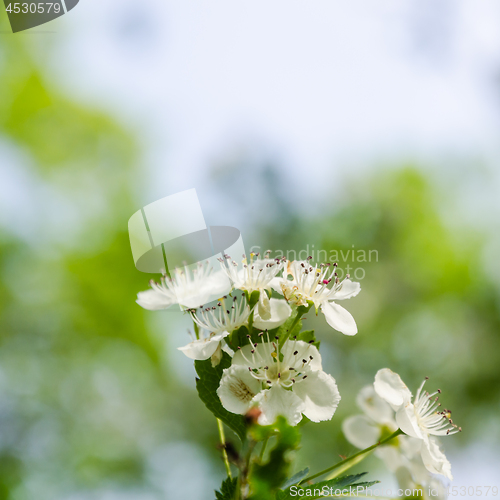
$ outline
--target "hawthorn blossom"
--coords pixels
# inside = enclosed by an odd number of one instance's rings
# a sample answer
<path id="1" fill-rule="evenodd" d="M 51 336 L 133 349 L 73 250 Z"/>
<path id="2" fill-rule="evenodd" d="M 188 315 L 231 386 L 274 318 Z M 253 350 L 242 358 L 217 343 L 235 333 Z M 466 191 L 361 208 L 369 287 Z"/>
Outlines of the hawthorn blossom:
<path id="1" fill-rule="evenodd" d="M 315 305 L 316 313 L 321 310 L 330 326 L 346 335 L 356 335 L 357 327 L 354 319 L 348 311 L 333 301 L 348 299 L 357 295 L 361 289 L 360 284 L 349 279 L 349 275 L 341 282 L 336 273 L 336 265 L 322 264 L 318 267 L 310 265 L 310 258 L 306 261 L 293 261 L 289 263 L 281 279 L 277 278 L 273 280 L 272 285 L 277 292 L 283 295 L 288 302 L 298 306 L 304 306 L 311 302 Z M 333 280 L 333 284 L 331 288 L 327 287 Z M 291 276 L 292 280 L 287 279 Z"/>
<path id="2" fill-rule="evenodd" d="M 224 408 L 233 413 L 244 414 L 253 407 L 258 407 L 261 412 L 259 423 L 263 425 L 272 424 L 280 414 L 292 425 L 296 425 L 302 418 L 302 414 L 314 422 L 331 419 L 340 401 L 340 397 L 334 377 L 322 371 L 321 357 L 317 348 L 310 343 L 296 340 L 287 340 L 281 348 L 278 339 L 272 342 L 250 344 L 238 349 L 233 358 L 232 366 L 224 371 L 217 393 Z"/>
<path id="3" fill-rule="evenodd" d="M 364 413 L 359 415 L 355 415 L 347 418 L 342 425 L 342 429 L 345 436 L 348 441 L 355 446 L 361 449 L 366 448 L 395 432 L 398 428 L 394 416 L 394 412 L 390 406 L 381 398 L 376 393 L 372 385 L 363 388 L 355 399 L 358 406 Z"/>
<path id="4" fill-rule="evenodd" d="M 222 355 L 221 348 L 221 341 L 231 333 L 227 331 L 219 333 L 208 332 L 208 334 L 202 334 L 199 339 L 194 340 L 185 346 L 177 348 L 189 358 L 195 360 L 205 360 L 211 358 L 215 367 L 220 361 Z"/>
<path id="5" fill-rule="evenodd" d="M 254 317 L 253 324 L 255 328 L 262 330 L 271 330 L 280 326 L 290 317 L 292 310 L 286 301 L 272 298 L 270 300 L 270 319 L 266 320 L 262 319 L 258 311 L 258 309 L 254 311 Z"/>
<path id="6" fill-rule="evenodd" d="M 241 266 L 228 255 L 224 255 L 224 259 L 218 259 L 221 263 L 222 268 L 232 282 L 235 288 L 248 292 L 249 295 L 256 290 L 260 292 L 257 311 L 261 320 L 271 320 L 271 308 L 269 296 L 267 292 L 271 293 L 271 287 L 270 283 L 283 268 L 284 259 L 269 259 L 270 249 L 265 253 L 265 257 L 261 258 L 259 253 L 251 253 L 249 262 L 244 254 Z"/>
<path id="7" fill-rule="evenodd" d="M 412 465 L 412 470 L 406 466 L 400 466 L 395 472 L 396 479 L 399 487 L 403 492 L 409 490 L 413 492 L 419 491 L 419 494 L 414 496 L 423 500 L 446 500 L 448 497 L 447 490 L 441 481 L 434 477 L 422 466 L 421 467 Z M 422 469 L 420 475 L 415 475 L 415 468 Z"/>
<path id="8" fill-rule="evenodd" d="M 373 385 L 363 387 L 356 399 L 357 404 L 364 413 L 348 417 L 342 424 L 343 433 L 349 442 L 360 449 L 366 448 L 380 441 L 395 432 L 398 428 L 395 418 L 395 414 L 391 406 L 376 393 Z M 374 454 L 384 462 L 389 471 L 404 478 L 408 475 L 420 485 L 426 484 L 430 478 L 430 474 L 424 466 L 420 457 L 421 441 L 405 435 L 400 435 L 384 445 L 377 448 Z M 406 473 L 400 472 L 401 468 L 405 469 Z"/>
<path id="9" fill-rule="evenodd" d="M 438 401 L 440 389 L 431 394 L 422 390 L 427 379 L 421 384 L 412 403 L 412 394 L 399 375 L 386 368 L 381 370 L 376 374 L 374 386 L 375 390 L 380 397 L 390 404 L 396 414 L 396 422 L 398 426 L 405 434 L 421 441 L 421 456 L 426 469 L 432 473 L 443 475 L 452 480 L 451 465 L 441 450 L 437 441 L 433 436 L 444 436 L 460 432 L 461 428 L 454 424 L 451 418 L 451 410 L 437 411 L 441 405 Z"/>
<path id="10" fill-rule="evenodd" d="M 220 271 L 215 273 L 210 263 L 207 261 L 204 263 L 199 263 L 196 269 L 191 270 L 187 265 L 182 268 L 175 268 L 171 277 L 163 275 L 159 284 L 153 281 L 150 282 L 151 289 L 144 291 L 138 293 L 137 303 L 142 307 L 149 310 L 156 310 L 165 309 L 175 304 L 188 308 L 197 307 L 208 302 L 211 297 L 216 296 L 221 296 L 228 292 L 230 288 L 226 275 Z"/>
<path id="11" fill-rule="evenodd" d="M 185 346 L 178 349 L 191 359 L 198 360 L 204 360 L 212 357 L 213 365 L 218 364 L 222 355 L 221 348 L 221 341 L 233 331 L 245 324 L 248 320 L 250 313 L 250 309 L 244 296 L 240 302 L 236 296 L 229 302 L 227 296 L 218 301 L 217 306 L 203 308 L 203 305 L 197 310 L 190 311 L 194 323 L 203 330 L 207 331 L 209 335 L 204 335 L 200 338 L 194 340 Z"/>

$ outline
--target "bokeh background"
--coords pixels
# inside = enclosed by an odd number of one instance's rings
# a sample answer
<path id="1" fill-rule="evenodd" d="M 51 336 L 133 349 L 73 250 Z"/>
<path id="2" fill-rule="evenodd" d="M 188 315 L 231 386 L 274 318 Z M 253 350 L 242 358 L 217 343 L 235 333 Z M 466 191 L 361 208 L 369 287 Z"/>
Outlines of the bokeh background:
<path id="1" fill-rule="evenodd" d="M 264 1 L 177 2 L 160 0 L 81 2 L 69 15 L 28 32 L 11 35 L 3 6 L 0 10 L 0 500 L 109 500 L 210 499 L 225 473 L 218 453 L 216 423 L 196 396 L 192 363 L 175 349 L 188 341 L 186 318 L 178 314 L 144 311 L 134 303 L 136 292 L 146 288 L 150 277 L 134 269 L 127 234 L 127 218 L 140 207 L 164 196 L 196 187 L 208 223 L 241 228 L 247 247 L 304 250 L 375 250 L 378 258 L 354 264 L 363 270 L 362 294 L 345 304 L 358 321 L 359 334 L 352 339 L 326 328 L 322 317 L 309 316 L 305 322 L 319 331 L 326 369 L 336 377 L 343 400 L 332 422 L 306 426 L 296 467 L 322 468 L 354 450 L 340 435 L 341 419 L 355 411 L 355 395 L 383 365 L 396 369 L 413 388 L 426 376 L 443 391 L 443 400 L 465 432 L 444 441 L 458 486 L 499 486 L 500 314 L 499 210 L 500 206 L 500 4 L 494 0 Z M 388 487 L 394 484 L 374 457 L 360 465 Z"/>

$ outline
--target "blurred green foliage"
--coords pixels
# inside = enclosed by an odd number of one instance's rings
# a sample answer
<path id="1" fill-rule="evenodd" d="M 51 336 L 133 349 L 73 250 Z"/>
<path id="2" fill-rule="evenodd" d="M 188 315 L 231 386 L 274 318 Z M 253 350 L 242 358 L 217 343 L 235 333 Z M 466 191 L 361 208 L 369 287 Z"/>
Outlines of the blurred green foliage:
<path id="1" fill-rule="evenodd" d="M 0 146 L 13 152 L 11 169 L 21 168 L 28 178 L 22 198 L 29 201 L 0 228 L 0 500 L 65 499 L 74 492 L 133 491 L 133 498 L 168 498 L 173 479 L 168 470 L 203 473 L 200 461 L 208 460 L 205 475 L 216 488 L 224 474 L 217 445 L 215 420 L 197 397 L 193 374 L 189 380 L 171 363 L 169 333 L 178 324 L 167 314 L 145 312 L 134 304 L 135 294 L 147 286 L 148 277 L 134 270 L 126 230 L 127 219 L 142 203 L 137 198 L 139 152 L 132 134 L 103 112 L 77 104 L 46 78 L 34 57 L 33 38 L 3 35 L 0 40 Z M 321 343 L 325 368 L 337 379 L 343 400 L 332 422 L 305 426 L 299 466 L 309 465 L 313 471 L 353 451 L 340 434 L 340 421 L 355 410 L 355 395 L 385 365 L 401 373 L 404 380 L 415 388 L 426 374 L 432 378 L 428 384 L 443 389 L 443 403 L 454 410 L 454 420 L 465 429 L 457 441 L 462 445 L 481 436 L 484 429 L 495 429 L 491 439 L 498 439 L 497 417 L 500 401 L 500 354 L 498 286 L 479 262 L 487 237 L 471 227 L 447 226 L 440 215 L 441 198 L 433 183 L 414 167 L 394 169 L 353 183 L 346 188 L 340 202 L 317 211 L 322 216 L 307 217 L 288 195 L 275 170 L 266 166 L 260 178 L 266 211 L 278 217 L 259 217 L 254 203 L 244 208 L 263 224 L 255 228 L 256 240 L 245 242 L 271 248 L 303 250 L 307 245 L 326 250 L 377 250 L 378 260 L 353 264 L 365 270 L 361 294 L 343 305 L 353 313 L 359 325 L 359 335 L 349 339 L 330 329 L 310 311 L 303 328 L 314 328 Z M 234 182 L 231 191 L 240 201 L 247 187 Z M 7 30 L 5 14 L 0 12 L 0 29 Z M 30 235 L 21 230 L 31 220 Z M 184 448 L 171 447 L 180 441 Z"/>

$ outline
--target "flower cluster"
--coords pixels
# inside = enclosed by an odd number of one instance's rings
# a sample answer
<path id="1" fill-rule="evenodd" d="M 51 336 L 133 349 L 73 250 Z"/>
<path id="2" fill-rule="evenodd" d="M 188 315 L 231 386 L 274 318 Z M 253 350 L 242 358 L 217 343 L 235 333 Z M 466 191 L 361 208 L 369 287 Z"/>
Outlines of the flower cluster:
<path id="1" fill-rule="evenodd" d="M 310 257 L 304 261 L 288 261 L 284 258 L 271 259 L 269 250 L 262 256 L 254 253 L 238 262 L 227 255 L 220 259 L 220 269 L 216 271 L 207 263 L 198 265 L 194 270 L 187 267 L 175 269 L 172 276 L 162 276 L 160 283 L 152 282 L 149 290 L 139 293 L 137 303 L 148 310 L 166 309 L 176 303 L 192 321 L 195 335 L 187 345 L 179 348 L 188 358 L 193 359 L 200 379 L 196 382 L 200 397 L 219 420 L 219 430 L 222 420 L 245 440 L 249 431 L 245 423 L 243 432 L 234 421 L 252 422 L 275 429 L 281 425 L 296 426 L 304 417 L 313 422 L 331 420 L 341 399 L 335 379 L 323 370 L 319 345 L 312 330 L 302 331 L 303 314 L 311 310 L 324 315 L 327 325 L 348 336 L 356 335 L 358 329 L 353 316 L 336 302 L 354 297 L 360 292 L 361 286 L 349 278 L 339 279 L 335 264 L 313 264 Z M 323 471 L 307 478 L 307 482 L 338 467 L 346 470 L 376 447 L 375 453 L 396 476 L 402 489 L 444 491 L 434 474 L 452 480 L 451 466 L 441 449 L 438 438 L 462 431 L 453 421 L 449 410 L 440 408 L 439 397 L 440 390 L 430 393 L 424 390 L 425 380 L 414 396 L 398 375 L 387 368 L 378 371 L 373 384 L 361 390 L 356 400 L 363 413 L 348 418 L 342 423 L 346 439 L 363 451 Z M 250 487 L 246 476 L 251 468 L 235 459 L 242 475 L 237 498 L 248 498 Z M 231 479 L 229 459 L 226 453 L 225 461 L 229 479 Z M 247 416 L 243 420 L 233 414 Z"/>
<path id="2" fill-rule="evenodd" d="M 377 449 L 375 453 L 396 476 L 402 489 L 421 487 L 426 488 L 439 489 L 435 478 L 429 473 L 441 475 L 452 481 L 451 465 L 440 448 L 438 437 L 450 435 L 462 430 L 451 420 L 451 411 L 447 409 L 440 410 L 439 396 L 440 390 L 431 393 L 424 391 L 425 379 L 412 400 L 412 394 L 399 375 L 386 368 L 378 371 L 373 385 L 363 388 L 357 398 L 357 403 L 364 414 L 350 417 L 343 422 L 343 431 L 348 441 L 360 449 L 379 441 L 399 428 L 405 433 L 394 439 L 388 444 Z"/>
<path id="3" fill-rule="evenodd" d="M 291 425 L 296 425 L 304 415 L 314 422 L 331 419 L 340 400 L 340 396 L 334 378 L 322 371 L 320 352 L 313 344 L 296 338 L 288 339 L 285 331 L 283 337 L 270 338 L 269 332 L 276 330 L 292 316 L 300 320 L 299 307 L 315 307 L 316 313 L 322 312 L 330 326 L 347 335 L 354 335 L 357 331 L 356 323 L 350 313 L 334 302 L 356 296 L 360 290 L 359 283 L 352 282 L 348 277 L 342 281 L 337 277 L 336 265 L 322 264 L 313 266 L 309 260 L 288 262 L 285 258 L 269 259 L 269 250 L 265 255 L 251 254 L 238 263 L 227 254 L 220 260 L 221 270 L 216 272 L 205 262 L 192 271 L 187 267 L 175 270 L 173 277 L 163 276 L 160 284 L 152 282 L 151 289 L 138 294 L 138 304 L 149 310 L 163 309 L 175 304 L 182 306 L 191 316 L 195 327 L 196 338 L 178 350 L 193 360 L 211 359 L 214 367 L 220 362 L 223 349 L 234 355 L 230 368 L 225 369 L 217 393 L 223 406 L 230 412 L 244 414 L 254 406 L 260 409 L 260 423 L 271 423 L 280 415 L 285 417 Z M 238 345 L 235 353 L 223 343 L 244 325 L 247 332 L 246 345 Z M 231 297 L 223 296 L 213 305 L 204 305 L 206 299 L 224 289 L 228 278 L 231 284 Z M 279 294 L 282 298 L 272 298 L 273 290 Z M 257 334 L 256 342 L 249 340 Z"/>

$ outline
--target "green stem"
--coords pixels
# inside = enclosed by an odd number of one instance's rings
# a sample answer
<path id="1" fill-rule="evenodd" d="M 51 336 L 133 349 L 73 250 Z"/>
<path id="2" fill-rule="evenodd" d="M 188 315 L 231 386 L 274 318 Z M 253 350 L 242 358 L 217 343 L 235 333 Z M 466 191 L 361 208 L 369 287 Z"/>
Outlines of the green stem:
<path id="1" fill-rule="evenodd" d="M 254 310 L 252 310 L 248 319 L 248 329 L 250 336 L 252 331 L 253 326 L 254 314 Z"/>
<path id="2" fill-rule="evenodd" d="M 300 309 L 298 309 L 297 314 L 291 326 L 285 334 L 280 337 L 279 342 L 280 347 L 284 345 L 284 344 L 288 339 L 291 333 L 300 320 L 304 313 L 304 311 L 300 311 Z"/>
<path id="3" fill-rule="evenodd" d="M 400 435 L 405 433 L 399 429 L 385 439 L 367 448 L 328 468 L 313 475 L 303 479 L 299 484 L 303 483 L 305 481 L 309 481 L 323 475 L 336 469 L 342 467 L 350 462 L 355 461 L 359 457 L 363 456 L 369 453 L 375 449 L 379 446 L 385 444 Z"/>
<path id="4" fill-rule="evenodd" d="M 249 440 L 247 444 L 247 449 L 244 461 L 240 466 L 240 471 L 238 477 L 237 486 L 235 496 L 235 500 L 245 500 L 247 497 L 246 493 L 248 486 L 248 478 L 250 470 L 251 461 L 252 453 L 257 443 L 253 440 Z"/>
<path id="5" fill-rule="evenodd" d="M 193 320 L 194 330 L 195 331 L 196 339 L 197 339 L 201 338 L 199 336 L 199 327 L 197 323 Z"/>
<path id="6" fill-rule="evenodd" d="M 226 446 L 224 430 L 222 421 L 219 419 L 217 419 L 217 422 L 220 440 L 222 447 L 222 453 L 225 466 L 226 470 L 226 472 L 229 478 L 232 478 L 231 470 L 226 448 Z"/>
<path id="7" fill-rule="evenodd" d="M 266 448 L 269 438 L 269 436 L 267 436 L 263 442 L 262 447 L 260 452 L 259 461 L 262 463 L 264 456 Z"/>

